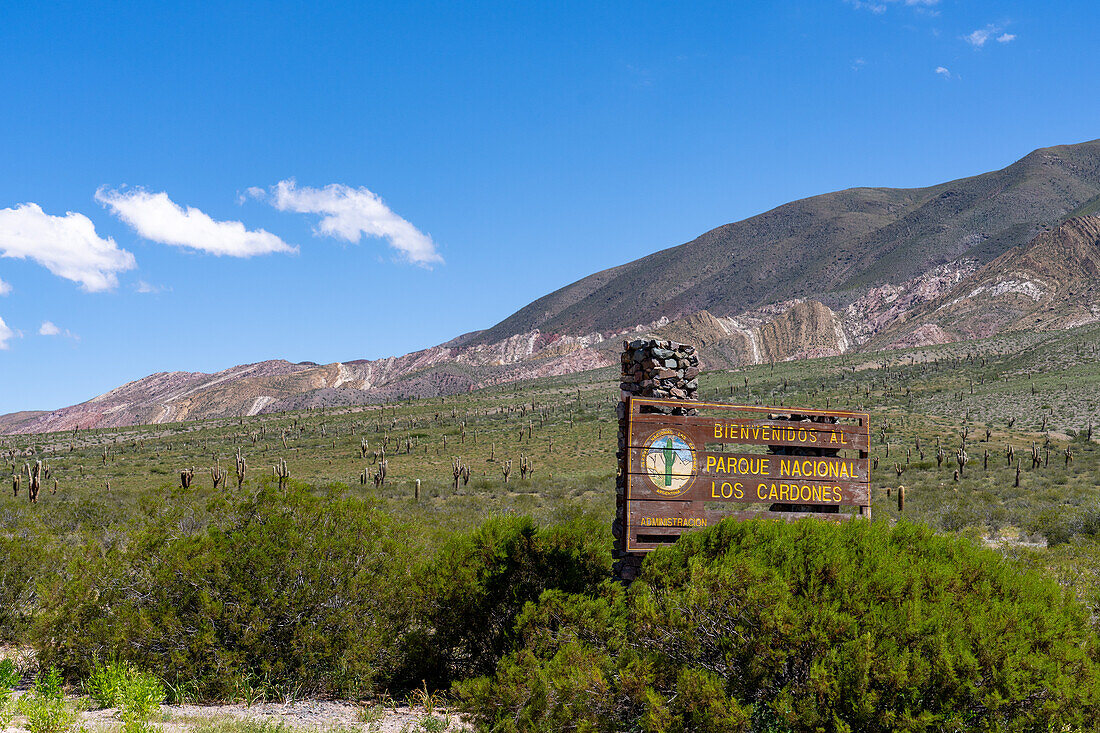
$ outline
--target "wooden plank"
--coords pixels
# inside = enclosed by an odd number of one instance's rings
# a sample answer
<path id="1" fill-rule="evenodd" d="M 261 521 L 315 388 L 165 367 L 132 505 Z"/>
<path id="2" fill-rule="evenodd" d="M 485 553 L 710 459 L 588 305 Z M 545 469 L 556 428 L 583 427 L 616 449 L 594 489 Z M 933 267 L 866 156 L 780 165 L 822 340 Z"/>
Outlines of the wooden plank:
<path id="1" fill-rule="evenodd" d="M 779 512 L 761 511 L 738 511 L 736 512 L 716 512 L 706 518 L 709 526 L 726 518 L 734 518 L 741 520 L 762 519 L 784 521 L 795 521 L 808 517 L 837 522 L 848 521 L 860 515 L 845 513 Z M 635 526 L 627 526 L 627 551 L 649 551 L 665 545 L 686 532 L 693 531 L 693 528 L 683 527 L 653 527 Z M 650 537 L 664 541 L 644 541 Z"/>
<path id="2" fill-rule="evenodd" d="M 728 426 L 731 431 L 736 426 L 766 426 L 778 428 L 799 427 L 807 427 L 838 430 L 850 433 L 868 432 L 868 428 L 861 423 L 845 422 L 813 421 L 805 418 L 793 419 L 773 416 L 753 418 L 722 415 L 668 415 L 644 413 L 631 416 L 632 421 L 637 424 L 654 423 L 665 424 L 669 423 L 706 425 L 716 422 Z"/>
<path id="3" fill-rule="evenodd" d="M 729 477 L 715 479 L 698 477 L 686 484 L 679 493 L 673 494 L 656 485 L 645 475 L 629 474 L 628 504 L 638 501 L 653 500 L 679 503 L 705 501 L 718 501 L 738 503 L 777 503 L 852 506 L 869 506 L 871 502 L 870 484 L 855 482 L 822 482 L 762 480 L 758 477 L 743 477 L 739 480 L 733 480 Z"/>
<path id="4" fill-rule="evenodd" d="M 631 415 L 629 443 L 633 447 L 644 447 L 657 434 L 666 429 L 675 429 L 689 438 L 699 450 L 709 444 L 732 444 L 782 446 L 829 450 L 850 449 L 864 451 L 869 450 L 870 438 L 867 430 L 859 426 L 828 425 L 816 423 L 792 422 L 779 425 L 758 425 L 751 422 L 738 423 L 702 417 L 679 417 L 644 415 Z"/>
<path id="5" fill-rule="evenodd" d="M 628 528 L 644 532 L 652 531 L 653 534 L 667 533 L 713 525 L 729 517 L 742 518 L 768 517 L 785 518 L 796 518 L 811 517 L 818 518 L 859 516 L 853 513 L 797 512 L 776 512 L 760 510 L 738 510 L 706 509 L 697 503 L 683 502 L 637 502 L 637 506 L 632 507 L 628 514 Z"/>
<path id="6" fill-rule="evenodd" d="M 870 479 L 870 459 L 823 456 L 792 456 L 755 453 L 732 453 L 689 450 L 693 457 L 692 466 L 677 460 L 669 470 L 668 477 L 695 476 L 717 480 L 773 479 L 826 482 L 838 481 L 868 483 Z M 629 473 L 660 475 L 663 469 L 661 450 L 631 447 L 628 468 Z"/>

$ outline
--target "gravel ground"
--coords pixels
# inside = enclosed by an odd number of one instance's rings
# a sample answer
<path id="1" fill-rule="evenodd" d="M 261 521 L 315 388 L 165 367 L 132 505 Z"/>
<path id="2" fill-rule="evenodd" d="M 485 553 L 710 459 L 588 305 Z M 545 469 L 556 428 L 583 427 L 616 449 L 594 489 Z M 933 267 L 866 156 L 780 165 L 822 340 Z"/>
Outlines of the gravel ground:
<path id="1" fill-rule="evenodd" d="M 401 706 L 364 705 L 339 701 L 305 700 L 288 703 L 273 703 L 209 705 L 162 705 L 162 716 L 157 723 L 165 733 L 187 733 L 206 724 L 231 721 L 263 721 L 300 731 L 323 731 L 344 730 L 353 733 L 392 733 L 428 731 L 435 733 L 472 730 L 472 726 L 462 721 L 458 715 L 447 715 L 445 711 L 436 711 L 429 715 L 424 709 Z M 80 724 L 90 732 L 117 730 L 121 725 L 113 709 L 99 709 L 82 712 Z M 16 717 L 12 726 L 1 733 L 25 733 L 22 717 Z"/>

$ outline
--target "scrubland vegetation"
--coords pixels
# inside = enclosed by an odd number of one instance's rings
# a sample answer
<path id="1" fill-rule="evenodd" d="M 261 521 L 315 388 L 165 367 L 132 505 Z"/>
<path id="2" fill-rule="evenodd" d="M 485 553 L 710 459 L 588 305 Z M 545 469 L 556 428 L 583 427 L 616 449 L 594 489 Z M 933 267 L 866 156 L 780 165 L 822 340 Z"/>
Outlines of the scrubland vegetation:
<path id="1" fill-rule="evenodd" d="M 1100 450 L 1100 328 L 1005 336 L 987 341 L 703 373 L 699 393 L 727 402 L 861 408 L 872 414 L 874 523 L 723 523 L 650 555 L 639 580 L 626 589 L 610 581 L 618 381 L 610 370 L 488 389 L 460 396 L 171 425 L 7 437 L 0 448 L 11 469 L 0 511 L 0 632 L 9 645 L 34 648 L 39 680 L 44 709 L 53 699 L 51 669 L 104 705 L 134 697 L 125 729 L 141 732 L 160 689 L 166 701 L 283 699 L 313 695 L 362 700 L 445 696 L 487 730 L 1089 730 L 1100 716 L 1097 604 L 1100 600 Z"/>

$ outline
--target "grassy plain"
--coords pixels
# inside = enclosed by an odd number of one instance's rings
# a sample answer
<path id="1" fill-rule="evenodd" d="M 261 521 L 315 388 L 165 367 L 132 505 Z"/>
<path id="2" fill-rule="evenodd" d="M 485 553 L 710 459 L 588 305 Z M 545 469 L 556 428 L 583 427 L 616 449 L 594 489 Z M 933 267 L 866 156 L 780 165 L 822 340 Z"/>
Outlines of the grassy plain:
<path id="1" fill-rule="evenodd" d="M 578 509 L 611 519 L 614 504 L 617 376 L 611 368 L 571 376 L 495 387 L 458 396 L 240 418 L 3 438 L 10 472 L 17 475 L 27 461 L 47 460 L 52 471 L 36 506 L 26 503 L 27 477 L 22 478 L 20 496 L 0 500 L 0 521 L 12 528 L 26 523 L 78 531 L 123 524 L 144 498 L 180 503 L 213 490 L 210 469 L 216 464 L 227 471 L 223 492 L 238 493 L 233 456 L 239 447 L 248 464 L 243 492 L 272 479 L 272 466 L 285 459 L 292 481 L 344 496 L 371 496 L 402 516 L 422 522 L 426 533 L 445 533 L 496 513 L 525 513 L 544 520 Z M 905 516 L 947 531 L 967 530 L 992 539 L 1025 537 L 1054 516 L 1096 506 L 1100 453 L 1086 435 L 1089 425 L 1100 422 L 1100 327 L 1090 326 L 1065 332 L 1009 335 L 983 341 L 892 352 L 753 366 L 736 372 L 704 372 L 700 379 L 700 396 L 734 403 L 859 409 L 872 414 L 874 516 L 896 518 L 896 487 L 906 486 Z M 189 492 L 180 491 L 179 471 L 194 466 L 196 476 Z M 454 487 L 453 459 L 470 468 L 470 478 Z M 964 434 L 968 461 L 958 482 L 953 479 Z M 372 481 L 384 451 L 388 474 L 380 487 Z M 525 455 L 534 467 L 532 477 L 520 478 L 520 463 Z M 1032 469 L 1031 452 L 1037 445 L 1043 464 Z M 415 481 L 421 481 L 421 500 L 414 501 Z M 511 460 L 508 483 L 502 472 Z"/>

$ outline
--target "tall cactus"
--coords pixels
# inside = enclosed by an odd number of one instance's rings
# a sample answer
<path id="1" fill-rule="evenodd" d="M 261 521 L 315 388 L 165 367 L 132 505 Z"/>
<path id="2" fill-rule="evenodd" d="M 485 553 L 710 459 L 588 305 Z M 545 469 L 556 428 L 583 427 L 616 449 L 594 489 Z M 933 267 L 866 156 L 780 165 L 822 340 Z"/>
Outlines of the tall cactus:
<path id="1" fill-rule="evenodd" d="M 219 466 L 215 461 L 215 465 L 209 469 L 213 484 L 213 489 L 216 491 L 225 480 L 226 476 L 226 471 Z"/>
<path id="2" fill-rule="evenodd" d="M 241 449 L 238 447 L 235 458 L 235 464 L 238 487 L 239 492 L 242 489 L 246 474 L 247 466 L 246 459 L 241 452 Z"/>
<path id="3" fill-rule="evenodd" d="M 285 489 L 287 483 L 290 476 L 290 473 L 285 459 L 281 459 L 280 463 L 272 467 L 273 469 L 273 474 L 278 480 L 278 485 L 280 489 Z"/>
<path id="4" fill-rule="evenodd" d="M 49 465 L 41 460 L 37 460 L 34 465 L 31 475 L 30 485 L 28 497 L 31 503 L 37 503 L 39 491 L 43 480 L 48 480 L 50 473 Z"/>

